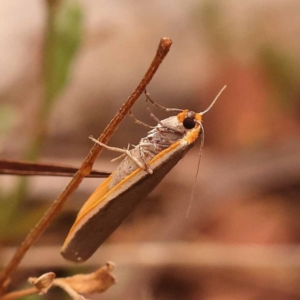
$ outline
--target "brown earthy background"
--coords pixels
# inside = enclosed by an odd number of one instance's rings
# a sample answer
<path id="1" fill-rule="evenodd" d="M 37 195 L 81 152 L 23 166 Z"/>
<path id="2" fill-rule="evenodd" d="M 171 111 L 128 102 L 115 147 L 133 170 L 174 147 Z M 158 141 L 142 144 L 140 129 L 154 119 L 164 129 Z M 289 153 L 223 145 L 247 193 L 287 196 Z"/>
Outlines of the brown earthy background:
<path id="1" fill-rule="evenodd" d="M 20 269 L 13 276 L 12 290 L 21 288 L 28 277 L 52 271 L 62 276 L 94 270 L 109 260 L 116 264 L 117 284 L 101 295 L 90 295 L 88 299 L 207 300 L 289 300 L 300 299 L 300 140 L 300 2 L 296 0 L 256 1 L 191 0 L 187 1 L 112 1 L 94 0 L 78 1 L 75 14 L 68 11 L 75 1 L 0 0 L 0 159 L 25 159 L 79 166 L 92 144 L 88 135 L 98 136 L 141 79 L 155 53 L 159 39 L 165 35 L 173 39 L 172 49 L 148 88 L 152 98 L 164 106 L 204 111 L 225 83 L 227 88 L 212 110 L 204 116 L 205 145 L 190 217 L 186 217 L 194 182 L 199 152 L 198 143 L 98 251 L 90 261 L 80 266 L 67 265 L 58 252 L 77 212 L 102 179 L 86 179 L 66 205 L 60 215 L 38 242 L 27 254 Z M 25 181 L 15 176 L 0 176 L 0 263 L 3 267 L 19 243 L 70 180 L 65 178 L 37 177 Z M 126 147 L 128 143 L 136 144 L 147 131 L 127 117 L 109 144 L 118 147 Z M 97 170 L 113 171 L 117 164 L 108 162 L 116 154 L 104 151 L 95 166 Z M 147 112 L 143 96 L 132 109 L 136 117 L 154 125 Z M 70 299 L 56 288 L 44 299 Z M 57 38 L 51 36 L 51 27 L 69 29 Z M 64 5 L 65 14 L 59 15 L 59 5 Z M 155 110 L 160 119 L 169 115 Z"/>

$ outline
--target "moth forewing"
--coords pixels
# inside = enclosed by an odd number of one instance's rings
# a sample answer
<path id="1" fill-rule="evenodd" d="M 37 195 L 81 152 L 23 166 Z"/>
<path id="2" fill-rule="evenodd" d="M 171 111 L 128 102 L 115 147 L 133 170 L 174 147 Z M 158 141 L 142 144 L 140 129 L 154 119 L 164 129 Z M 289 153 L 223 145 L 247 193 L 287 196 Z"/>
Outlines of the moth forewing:
<path id="1" fill-rule="evenodd" d="M 117 170 L 99 186 L 99 187 L 90 197 L 79 213 L 76 220 L 67 237 L 61 251 L 64 258 L 70 261 L 77 262 L 82 262 L 87 260 L 97 249 L 123 222 L 129 215 L 137 204 L 141 200 L 154 189 L 165 176 L 178 162 L 193 145 L 199 135 L 201 126 L 197 125 L 195 128 L 183 133 L 181 138 L 174 142 L 167 148 L 156 155 L 148 163 L 154 174 L 150 174 L 139 168 L 138 168 L 125 177 L 113 187 L 109 188 L 110 183 L 118 170 L 122 166 L 122 162 Z M 162 138 L 173 138 L 174 133 L 178 137 L 177 133 L 171 132 Z"/>
<path id="2" fill-rule="evenodd" d="M 100 143 L 104 147 L 118 152 L 122 152 L 125 157 L 116 170 L 98 188 L 90 197 L 80 211 L 75 222 L 68 235 L 62 248 L 61 254 L 68 260 L 75 262 L 82 262 L 88 259 L 97 249 L 128 216 L 140 200 L 150 193 L 193 145 L 201 134 L 203 143 L 204 133 L 202 130 L 202 116 L 210 110 L 226 86 L 224 86 L 208 108 L 203 113 L 196 113 L 190 110 L 170 109 L 158 106 L 167 111 L 179 112 L 176 116 L 170 117 L 158 122 L 158 124 L 150 131 L 146 137 L 141 139 L 140 143 L 131 150 L 113 148 Z M 156 103 L 150 99 L 149 99 L 154 105 Z M 142 121 L 140 124 L 146 125 Z M 198 167 L 200 162 L 199 158 Z"/>

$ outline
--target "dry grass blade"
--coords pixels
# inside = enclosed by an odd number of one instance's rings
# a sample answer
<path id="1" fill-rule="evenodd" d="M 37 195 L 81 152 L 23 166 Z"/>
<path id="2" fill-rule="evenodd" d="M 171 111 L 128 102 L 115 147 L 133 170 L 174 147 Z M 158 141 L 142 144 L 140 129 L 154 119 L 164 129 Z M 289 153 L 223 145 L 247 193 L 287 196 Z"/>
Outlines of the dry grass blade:
<path id="1" fill-rule="evenodd" d="M 42 218 L 30 232 L 17 250 L 9 263 L 0 276 L 0 295 L 4 289 L 3 285 L 6 280 L 19 264 L 27 251 L 37 240 L 50 224 L 54 218 L 58 213 L 71 194 L 75 191 L 85 176 L 87 176 L 91 171 L 95 160 L 102 150 L 101 146 L 95 143 L 81 166 L 65 189 L 58 198 L 54 201 L 52 205 Z M 163 60 L 169 51 L 172 43 L 171 39 L 167 38 L 161 38 L 156 54 L 150 66 L 140 83 L 114 117 L 98 139 L 101 143 L 107 143 L 135 102 L 143 92 L 151 80 Z"/>
<path id="2" fill-rule="evenodd" d="M 28 162 L 24 161 L 8 160 L 0 160 L 0 175 L 4 174 L 7 175 L 12 175 L 35 176 L 59 176 L 68 177 L 66 176 L 72 177 L 78 170 L 78 168 L 63 165 L 42 163 Z M 104 178 L 108 177 L 111 174 L 107 172 L 91 171 L 91 173 L 85 177 Z"/>

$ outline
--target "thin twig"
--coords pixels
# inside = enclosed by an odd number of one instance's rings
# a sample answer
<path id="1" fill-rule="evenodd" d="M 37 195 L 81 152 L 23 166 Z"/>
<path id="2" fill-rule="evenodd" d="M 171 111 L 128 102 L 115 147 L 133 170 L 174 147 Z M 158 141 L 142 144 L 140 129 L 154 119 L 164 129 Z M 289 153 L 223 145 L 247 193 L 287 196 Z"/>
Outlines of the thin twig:
<path id="1" fill-rule="evenodd" d="M 64 165 L 57 164 L 41 163 L 24 161 L 12 160 L 8 160 L 0 159 L 0 175 L 7 175 L 30 176 L 50 176 L 73 177 L 76 172 L 77 172 L 78 168 Z M 97 171 L 92 171 L 88 177 L 103 178 L 109 177 L 110 173 Z"/>
<path id="2" fill-rule="evenodd" d="M 35 287 L 31 287 L 23 290 L 11 292 L 12 293 L 8 293 L 0 298 L 2 299 L 0 300 L 10 300 L 17 299 L 28 296 L 36 294 L 39 294 L 40 291 L 36 288 Z"/>
<path id="3" fill-rule="evenodd" d="M 69 197 L 77 188 L 85 176 L 91 172 L 93 164 L 97 157 L 102 152 L 102 148 L 99 144 L 94 144 L 82 165 L 65 189 L 48 210 L 42 218 L 29 233 L 23 242 L 16 251 L 11 260 L 0 276 L 0 294 L 3 293 L 4 287 L 4 282 L 17 267 L 27 251 L 37 240 L 50 224 L 54 218 L 60 211 L 63 205 Z M 143 92 L 147 86 L 170 49 L 172 42 L 170 38 L 161 38 L 156 54 L 149 68 L 140 83 L 114 117 L 98 139 L 101 143 L 107 143 L 135 102 Z"/>

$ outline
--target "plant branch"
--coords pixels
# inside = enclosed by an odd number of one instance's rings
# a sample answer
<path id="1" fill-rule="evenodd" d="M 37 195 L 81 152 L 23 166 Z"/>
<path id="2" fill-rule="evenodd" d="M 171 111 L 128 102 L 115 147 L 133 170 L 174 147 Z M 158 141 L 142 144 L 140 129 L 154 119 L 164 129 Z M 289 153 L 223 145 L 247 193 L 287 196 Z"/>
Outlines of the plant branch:
<path id="1" fill-rule="evenodd" d="M 85 176 L 86 176 L 91 172 L 93 164 L 97 157 L 102 152 L 102 147 L 95 143 L 81 166 L 65 189 L 48 210 L 42 218 L 29 233 L 23 242 L 16 251 L 14 255 L 7 266 L 3 271 L 0 277 L 0 295 L 4 290 L 4 284 L 6 280 L 17 267 L 28 250 L 38 239 L 50 224 L 54 218 L 60 211 L 63 205 L 74 191 L 75 191 Z M 139 97 L 142 94 L 170 49 L 172 42 L 170 38 L 161 38 L 156 54 L 151 64 L 143 78 L 139 84 L 108 125 L 98 139 L 101 143 L 107 143 L 133 105 Z"/>
<path id="2" fill-rule="evenodd" d="M 0 300 L 10 300 L 17 299 L 28 296 L 36 294 L 39 294 L 40 291 L 36 288 L 35 287 L 31 287 L 23 290 L 11 292 L 12 293 L 8 293 L 0 298 L 2 299 Z"/>

